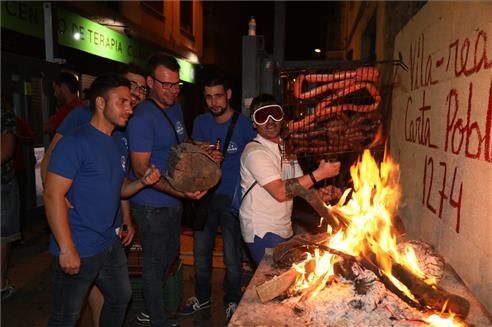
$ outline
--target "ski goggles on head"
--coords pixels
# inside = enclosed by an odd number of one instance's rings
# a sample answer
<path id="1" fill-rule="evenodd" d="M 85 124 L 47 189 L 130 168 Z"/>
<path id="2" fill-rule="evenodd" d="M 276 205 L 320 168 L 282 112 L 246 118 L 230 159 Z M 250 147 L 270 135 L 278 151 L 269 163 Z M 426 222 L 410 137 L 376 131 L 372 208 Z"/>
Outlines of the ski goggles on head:
<path id="1" fill-rule="evenodd" d="M 262 106 L 255 110 L 253 114 L 252 115 L 252 119 L 256 125 L 265 125 L 270 118 L 275 121 L 278 122 L 284 119 L 284 113 L 282 107 L 279 105 L 274 104 L 272 105 L 268 105 Z"/>

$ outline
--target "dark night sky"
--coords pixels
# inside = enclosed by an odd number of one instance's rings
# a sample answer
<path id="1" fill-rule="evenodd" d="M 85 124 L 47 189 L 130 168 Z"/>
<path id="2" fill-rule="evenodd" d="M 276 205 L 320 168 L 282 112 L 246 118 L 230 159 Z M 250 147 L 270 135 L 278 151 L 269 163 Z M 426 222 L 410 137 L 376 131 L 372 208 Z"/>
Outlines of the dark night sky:
<path id="1" fill-rule="evenodd" d="M 251 16 L 255 17 L 257 25 L 257 35 L 263 35 L 265 43 L 265 49 L 268 54 L 273 54 L 274 38 L 274 14 L 275 3 L 270 1 L 204 1 L 203 5 L 204 11 L 204 47 L 214 47 L 216 56 L 216 67 L 221 71 L 229 75 L 236 81 L 241 79 L 241 57 L 242 37 L 247 34 L 249 20 Z M 326 49 L 327 26 L 337 25 L 339 2 L 286 1 L 285 41 L 285 60 L 305 60 L 322 59 L 319 54 L 314 53 L 314 48 Z"/>

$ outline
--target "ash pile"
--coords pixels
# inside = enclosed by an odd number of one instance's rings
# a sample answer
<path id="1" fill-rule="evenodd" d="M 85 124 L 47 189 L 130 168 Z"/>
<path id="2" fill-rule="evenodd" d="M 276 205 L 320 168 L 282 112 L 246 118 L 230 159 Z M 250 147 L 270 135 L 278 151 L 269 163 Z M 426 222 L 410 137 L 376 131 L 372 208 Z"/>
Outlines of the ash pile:
<path id="1" fill-rule="evenodd" d="M 326 234 L 311 235 L 303 233 L 273 249 L 273 270 L 265 283 L 255 286 L 261 303 L 272 301 L 288 307 L 308 326 L 429 326 L 436 320 L 439 327 L 439 320 L 444 327 L 445 321 L 452 322 L 451 326 L 467 326 L 463 320 L 469 312 L 469 302 L 461 297 L 447 292 L 437 286 L 426 289 L 427 294 L 418 294 L 420 300 L 431 302 L 423 306 L 418 301 L 408 300 L 405 296 L 401 297 L 387 288 L 387 282 L 373 265 L 364 260 L 360 262 L 355 258 L 326 247 Z M 444 259 L 433 250 L 432 246 L 420 241 L 399 243 L 398 249 L 403 252 L 410 246 L 415 252 L 417 262 L 428 278 L 432 278 L 438 286 L 444 276 L 445 268 Z M 321 261 L 322 252 L 331 253 L 336 262 L 331 270 L 320 276 L 316 272 L 316 265 L 324 265 Z M 430 306 L 436 306 L 448 302 L 458 312 L 434 315 Z"/>

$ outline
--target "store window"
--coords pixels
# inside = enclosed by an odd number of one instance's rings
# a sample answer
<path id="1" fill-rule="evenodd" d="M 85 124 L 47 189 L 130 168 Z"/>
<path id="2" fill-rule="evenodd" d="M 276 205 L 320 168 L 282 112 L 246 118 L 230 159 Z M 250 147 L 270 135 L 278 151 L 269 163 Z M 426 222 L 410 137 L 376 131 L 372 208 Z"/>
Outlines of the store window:
<path id="1" fill-rule="evenodd" d="M 193 37 L 193 2 L 191 1 L 181 0 L 180 3 L 180 26 L 181 32 L 189 37 Z"/>

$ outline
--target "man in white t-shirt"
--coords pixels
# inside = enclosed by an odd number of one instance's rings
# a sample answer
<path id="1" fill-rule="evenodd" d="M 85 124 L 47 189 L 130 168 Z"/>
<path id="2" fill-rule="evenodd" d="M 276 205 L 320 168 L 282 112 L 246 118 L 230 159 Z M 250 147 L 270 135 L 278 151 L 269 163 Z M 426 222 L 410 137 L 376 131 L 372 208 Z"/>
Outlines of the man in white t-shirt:
<path id="1" fill-rule="evenodd" d="M 272 95 L 262 94 L 253 99 L 250 109 L 252 113 L 253 124 L 259 135 L 246 146 L 241 158 L 241 185 L 243 197 L 240 209 L 240 218 L 242 235 L 255 262 L 259 263 L 263 257 L 265 249 L 274 247 L 278 244 L 292 237 L 293 233 L 291 222 L 291 217 L 293 204 L 292 197 L 286 189 L 287 181 L 295 178 L 302 187 L 310 188 L 318 181 L 335 176 L 339 173 L 340 162 L 328 163 L 322 160 L 317 169 L 308 174 L 304 175 L 297 161 L 293 158 L 289 160 L 283 152 L 283 143 L 280 136 L 284 115 L 283 110 Z M 319 190 L 322 197 L 325 201 L 330 200 L 334 192 L 333 187 L 329 186 Z"/>

